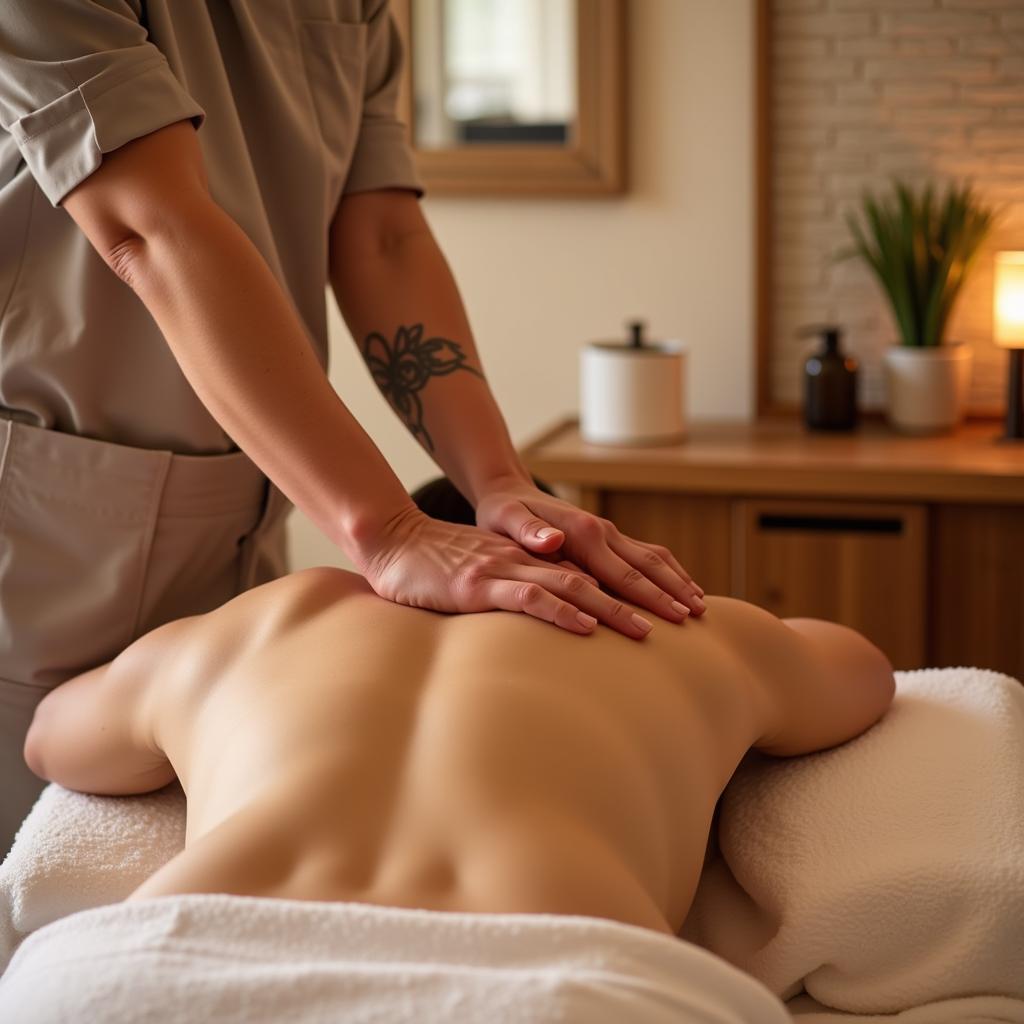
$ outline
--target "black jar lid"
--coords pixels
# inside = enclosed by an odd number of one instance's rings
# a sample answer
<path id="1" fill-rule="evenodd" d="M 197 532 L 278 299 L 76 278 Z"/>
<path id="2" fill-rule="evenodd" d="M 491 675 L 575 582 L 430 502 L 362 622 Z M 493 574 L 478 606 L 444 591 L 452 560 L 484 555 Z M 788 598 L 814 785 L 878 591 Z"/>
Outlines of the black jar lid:
<path id="1" fill-rule="evenodd" d="M 682 341 L 667 341 L 651 342 L 644 337 L 644 332 L 646 325 L 644 321 L 635 320 L 628 323 L 630 335 L 626 341 L 599 341 L 591 342 L 588 347 L 601 349 L 603 351 L 614 352 L 626 355 L 657 356 L 676 355 L 684 351 L 686 347 Z"/>

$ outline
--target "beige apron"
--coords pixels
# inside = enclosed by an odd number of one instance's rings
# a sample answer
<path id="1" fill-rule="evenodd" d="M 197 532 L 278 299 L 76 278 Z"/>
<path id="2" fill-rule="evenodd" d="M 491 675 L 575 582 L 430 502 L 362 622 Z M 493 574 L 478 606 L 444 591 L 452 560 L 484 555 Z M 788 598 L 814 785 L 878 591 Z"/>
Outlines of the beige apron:
<path id="1" fill-rule="evenodd" d="M 291 504 L 243 452 L 198 456 L 136 448 L 49 430 L 0 418 L 0 681 L 0 776 L 3 780 L 0 833 L 11 837 L 44 784 L 25 768 L 21 755 L 24 735 L 35 707 L 49 689 L 81 671 L 111 659 L 137 637 L 169 620 L 209 611 L 247 589 L 287 572 L 284 523 Z"/>

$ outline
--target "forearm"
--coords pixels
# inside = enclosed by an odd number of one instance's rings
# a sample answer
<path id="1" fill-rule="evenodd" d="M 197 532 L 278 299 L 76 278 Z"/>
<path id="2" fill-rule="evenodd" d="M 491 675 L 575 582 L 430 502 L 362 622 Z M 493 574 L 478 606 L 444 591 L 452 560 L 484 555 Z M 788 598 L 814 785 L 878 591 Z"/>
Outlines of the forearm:
<path id="1" fill-rule="evenodd" d="M 386 244 L 339 247 L 332 256 L 332 283 L 343 316 L 382 392 L 417 440 L 474 507 L 489 484 L 504 477 L 531 479 L 518 457 L 503 418 L 487 382 L 460 295 L 450 269 L 425 221 L 413 219 L 411 226 Z"/>
<path id="2" fill-rule="evenodd" d="M 375 533 L 390 518 L 412 502 L 377 447 L 337 396 L 316 358 L 298 314 L 259 253 L 236 223 L 212 203 L 194 212 L 180 211 L 171 230 L 150 234 L 125 257 L 121 271 L 152 314 L 196 394 L 233 439 L 311 520 L 354 559 L 361 536 Z"/>

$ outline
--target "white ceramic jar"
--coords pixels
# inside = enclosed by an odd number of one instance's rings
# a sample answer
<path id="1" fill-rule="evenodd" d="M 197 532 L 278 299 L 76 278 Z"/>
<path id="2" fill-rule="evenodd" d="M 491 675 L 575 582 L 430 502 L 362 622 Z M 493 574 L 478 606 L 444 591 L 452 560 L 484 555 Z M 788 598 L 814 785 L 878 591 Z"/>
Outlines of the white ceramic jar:
<path id="1" fill-rule="evenodd" d="M 633 342 L 594 342 L 582 349 L 580 368 L 580 432 L 583 440 L 595 444 L 666 444 L 680 441 L 686 434 L 685 385 L 687 347 L 680 341 L 651 343 L 642 341 L 640 325 L 633 325 Z"/>

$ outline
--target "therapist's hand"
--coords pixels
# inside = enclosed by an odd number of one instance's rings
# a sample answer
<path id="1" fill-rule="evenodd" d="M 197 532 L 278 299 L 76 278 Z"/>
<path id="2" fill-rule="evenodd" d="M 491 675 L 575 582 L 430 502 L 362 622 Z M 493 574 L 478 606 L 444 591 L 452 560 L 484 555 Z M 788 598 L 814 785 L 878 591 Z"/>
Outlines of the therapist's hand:
<path id="1" fill-rule="evenodd" d="M 524 549 L 519 542 L 486 529 L 433 519 L 411 504 L 362 545 L 355 563 L 377 594 L 400 604 L 446 612 L 466 613 L 501 609 L 525 613 L 577 634 L 592 633 L 598 620 L 631 638 L 641 639 L 650 631 L 650 624 L 621 601 L 597 588 L 597 581 L 569 561 L 550 552 L 536 556 Z M 675 621 L 683 621 L 685 614 L 674 614 Z"/>
<path id="2" fill-rule="evenodd" d="M 570 559 L 614 593 L 673 622 L 682 621 L 688 613 L 698 616 L 704 612 L 703 592 L 667 548 L 656 544 L 635 540 L 621 533 L 612 522 L 594 515 L 518 479 L 512 479 L 489 488 L 476 506 L 476 520 L 479 527 L 510 537 L 541 558 Z"/>

